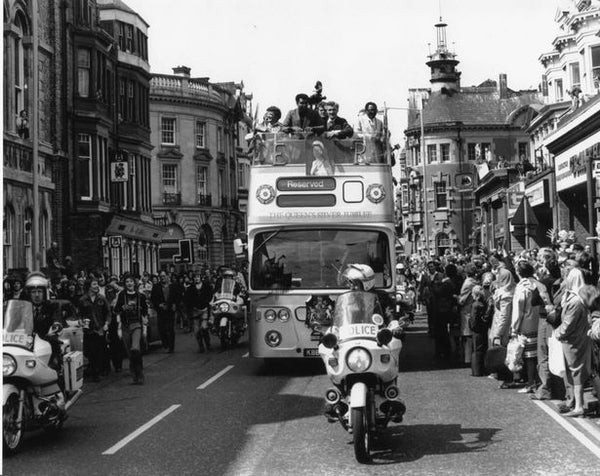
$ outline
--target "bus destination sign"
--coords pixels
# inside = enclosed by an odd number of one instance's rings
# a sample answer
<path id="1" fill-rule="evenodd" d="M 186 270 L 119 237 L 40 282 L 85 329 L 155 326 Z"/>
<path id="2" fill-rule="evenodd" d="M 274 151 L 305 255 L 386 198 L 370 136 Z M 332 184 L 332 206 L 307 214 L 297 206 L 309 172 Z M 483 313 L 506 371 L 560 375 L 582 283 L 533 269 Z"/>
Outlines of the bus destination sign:
<path id="1" fill-rule="evenodd" d="M 277 184 L 277 189 L 280 191 L 319 191 L 326 190 L 328 191 L 335 190 L 336 186 L 335 179 L 330 177 L 287 177 L 278 179 Z"/>

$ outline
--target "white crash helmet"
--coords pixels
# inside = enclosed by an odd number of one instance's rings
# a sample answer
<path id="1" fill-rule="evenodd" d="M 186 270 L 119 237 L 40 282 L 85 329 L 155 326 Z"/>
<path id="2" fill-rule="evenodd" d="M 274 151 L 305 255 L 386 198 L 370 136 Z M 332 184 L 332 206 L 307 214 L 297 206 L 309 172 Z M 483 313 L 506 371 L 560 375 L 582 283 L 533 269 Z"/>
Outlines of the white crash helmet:
<path id="1" fill-rule="evenodd" d="M 48 289 L 48 280 L 43 273 L 39 272 L 31 272 L 27 277 L 25 284 L 25 288 L 31 289 L 35 288 L 39 288 Z"/>
<path id="2" fill-rule="evenodd" d="M 375 278 L 375 274 L 373 270 L 370 266 L 363 264 L 349 264 L 344 272 L 343 276 L 346 281 L 350 283 L 355 283 L 360 282 L 364 290 L 367 291 L 371 290 L 374 286 Z"/>

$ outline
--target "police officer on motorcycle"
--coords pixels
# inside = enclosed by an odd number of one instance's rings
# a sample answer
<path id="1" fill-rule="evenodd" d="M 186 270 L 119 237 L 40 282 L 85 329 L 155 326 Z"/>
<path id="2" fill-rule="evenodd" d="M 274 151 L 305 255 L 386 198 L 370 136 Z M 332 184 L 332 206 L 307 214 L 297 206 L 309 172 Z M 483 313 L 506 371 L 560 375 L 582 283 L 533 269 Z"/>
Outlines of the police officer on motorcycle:
<path id="1" fill-rule="evenodd" d="M 34 333 L 51 344 L 52 354 L 49 364 L 49 366 L 60 373 L 61 367 L 61 346 L 59 341 L 58 334 L 62 327 L 62 322 L 56 319 L 51 304 L 48 299 L 49 289 L 48 280 L 42 272 L 31 272 L 27 277 L 25 285 L 26 294 L 33 305 Z"/>

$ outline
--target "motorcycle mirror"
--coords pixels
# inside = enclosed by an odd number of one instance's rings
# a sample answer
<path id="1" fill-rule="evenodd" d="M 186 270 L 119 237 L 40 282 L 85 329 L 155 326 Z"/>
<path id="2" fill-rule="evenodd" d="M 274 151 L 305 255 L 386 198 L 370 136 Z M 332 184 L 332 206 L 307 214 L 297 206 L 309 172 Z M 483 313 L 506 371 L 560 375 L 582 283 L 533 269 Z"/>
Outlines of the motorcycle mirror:
<path id="1" fill-rule="evenodd" d="M 380 346 L 389 344 L 391 342 L 393 335 L 391 330 L 387 328 L 382 328 L 377 334 L 377 341 Z"/>
<path id="2" fill-rule="evenodd" d="M 337 347 L 338 339 L 336 335 L 332 333 L 326 333 L 322 338 L 321 342 L 326 348 L 333 349 Z"/>

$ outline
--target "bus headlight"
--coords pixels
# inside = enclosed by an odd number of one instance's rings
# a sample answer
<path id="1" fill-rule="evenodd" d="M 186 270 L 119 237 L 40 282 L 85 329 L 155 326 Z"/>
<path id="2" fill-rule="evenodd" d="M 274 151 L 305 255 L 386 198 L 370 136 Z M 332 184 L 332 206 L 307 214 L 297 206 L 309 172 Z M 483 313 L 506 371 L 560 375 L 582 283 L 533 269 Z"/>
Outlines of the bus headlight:
<path id="1" fill-rule="evenodd" d="M 17 368 L 17 364 L 15 360 L 12 356 L 7 354 L 3 354 L 3 377 L 8 377 L 15 373 L 15 372 Z"/>
<path id="2" fill-rule="evenodd" d="M 264 315 L 265 321 L 270 323 L 274 322 L 276 318 L 276 314 L 274 310 L 270 309 L 266 311 Z"/>
<path id="3" fill-rule="evenodd" d="M 363 348 L 358 347 L 351 350 L 348 354 L 346 358 L 346 362 L 348 366 L 352 371 L 357 373 L 364 372 L 370 368 L 372 359 L 370 354 L 367 350 Z"/>
<path id="4" fill-rule="evenodd" d="M 278 314 L 279 321 L 286 322 L 289 320 L 290 316 L 290 312 L 286 309 L 281 309 Z"/>
<path id="5" fill-rule="evenodd" d="M 371 184 L 367 189 L 366 193 L 367 199 L 373 203 L 378 203 L 384 200 L 386 194 L 383 185 L 379 184 Z"/>
<path id="6" fill-rule="evenodd" d="M 276 331 L 272 330 L 268 331 L 265 335 L 265 341 L 268 346 L 273 347 L 277 347 L 280 345 L 282 341 L 282 337 L 280 333 Z"/>

